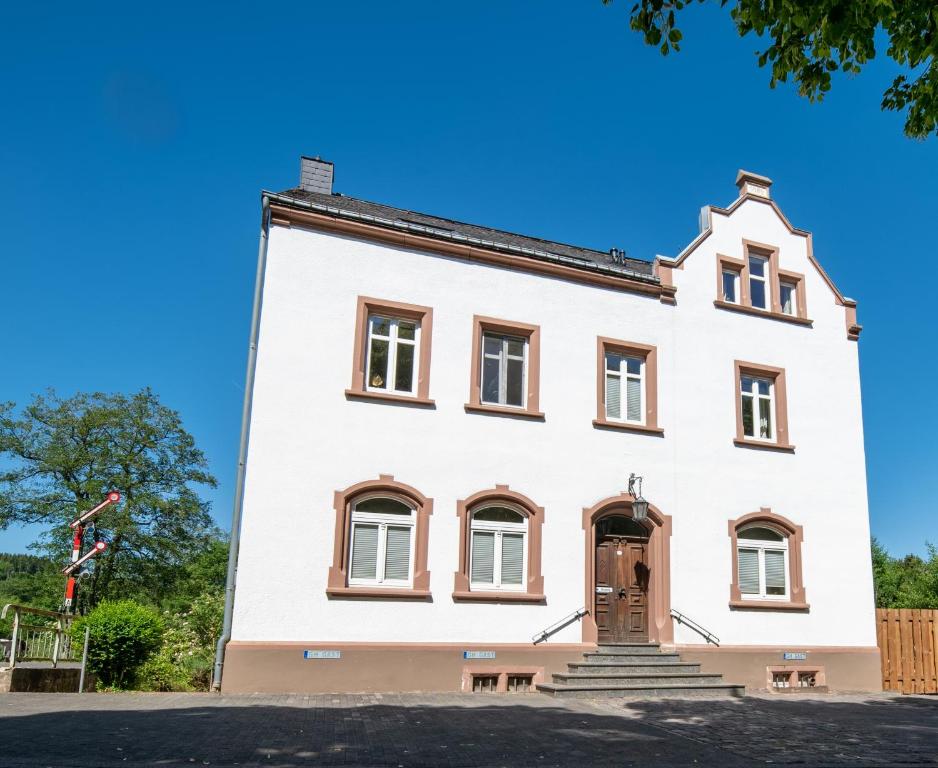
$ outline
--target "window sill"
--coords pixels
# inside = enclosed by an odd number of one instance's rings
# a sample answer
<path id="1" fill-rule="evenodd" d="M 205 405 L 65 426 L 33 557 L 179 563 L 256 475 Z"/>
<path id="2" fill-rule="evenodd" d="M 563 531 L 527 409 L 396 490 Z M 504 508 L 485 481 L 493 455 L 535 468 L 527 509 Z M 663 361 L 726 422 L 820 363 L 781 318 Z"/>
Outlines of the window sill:
<path id="1" fill-rule="evenodd" d="M 431 592 L 427 590 L 419 590 L 403 588 L 388 588 L 356 586 L 352 587 L 329 587 L 326 591 L 327 596 L 331 598 L 361 598 L 394 599 L 427 600 L 431 599 Z"/>
<path id="2" fill-rule="evenodd" d="M 466 413 L 475 413 L 514 417 L 541 421 L 545 420 L 545 416 L 543 412 L 529 410 L 507 406 L 493 405 L 478 403 L 466 403 L 464 406 Z"/>
<path id="3" fill-rule="evenodd" d="M 506 592 L 495 591 L 491 592 L 471 591 L 456 591 L 452 593 L 453 601 L 468 602 L 500 602 L 523 603 L 543 603 L 546 599 L 545 594 L 534 594 L 522 592 Z"/>
<path id="4" fill-rule="evenodd" d="M 664 433 L 663 428 L 623 422 L 610 421 L 602 419 L 593 419 L 592 424 L 595 428 L 617 430 L 659 436 L 663 437 Z"/>
<path id="5" fill-rule="evenodd" d="M 435 408 L 435 400 L 412 396 L 347 389 L 345 395 L 347 399 L 358 399 L 409 405 L 427 408 Z"/>
<path id="6" fill-rule="evenodd" d="M 734 438 L 733 443 L 738 447 L 742 447 L 789 453 L 794 453 L 796 449 L 794 445 L 780 443 L 766 442 L 743 438 Z"/>
<path id="7" fill-rule="evenodd" d="M 810 604 L 804 603 L 796 603 L 783 601 L 761 600 L 743 600 L 731 600 L 728 606 L 732 609 L 746 609 L 767 610 L 790 611 L 798 611 L 807 612 L 810 608 Z"/>
<path id="8" fill-rule="evenodd" d="M 744 305 L 724 301 L 719 299 L 714 301 L 714 306 L 717 308 L 745 314 L 753 315 L 809 327 L 813 326 L 813 320 L 806 318 L 786 314 Z"/>

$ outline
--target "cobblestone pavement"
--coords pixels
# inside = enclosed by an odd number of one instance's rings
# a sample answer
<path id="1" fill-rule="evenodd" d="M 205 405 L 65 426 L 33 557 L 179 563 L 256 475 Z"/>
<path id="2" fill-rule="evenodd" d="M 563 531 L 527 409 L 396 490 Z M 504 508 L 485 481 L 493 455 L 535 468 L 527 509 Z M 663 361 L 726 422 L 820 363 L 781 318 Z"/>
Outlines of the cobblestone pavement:
<path id="1" fill-rule="evenodd" d="M 776 763 L 812 766 L 905 766 L 938 765 L 938 697 L 850 696 L 752 696 L 741 700 L 603 701 L 558 701 L 539 694 L 497 695 L 420 694 L 284 696 L 221 696 L 206 694 L 0 694 L 0 768 L 130 768 L 185 765 L 297 767 L 359 766 L 373 768 L 457 768 L 464 766 L 602 767 L 719 766 L 729 768 Z"/>

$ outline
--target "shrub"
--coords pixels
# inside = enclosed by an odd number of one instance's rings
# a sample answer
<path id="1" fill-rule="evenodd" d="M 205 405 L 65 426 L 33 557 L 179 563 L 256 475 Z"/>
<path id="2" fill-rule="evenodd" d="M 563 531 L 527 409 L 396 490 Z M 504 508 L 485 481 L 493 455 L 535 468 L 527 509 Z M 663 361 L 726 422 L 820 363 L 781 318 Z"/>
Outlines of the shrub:
<path id="1" fill-rule="evenodd" d="M 171 654 L 165 646 L 146 660 L 138 670 L 136 676 L 136 689 L 144 691 L 174 692 L 191 690 L 188 672 L 175 664 Z"/>
<path id="2" fill-rule="evenodd" d="M 90 641 L 88 655 L 88 666 L 97 674 L 101 684 L 106 687 L 125 689 L 133 684 L 138 670 L 161 645 L 164 629 L 163 621 L 155 611 L 131 600 L 105 601 L 96 606 L 89 614 L 74 621 L 71 628 L 73 642 L 83 643 L 85 627 L 90 627 Z"/>

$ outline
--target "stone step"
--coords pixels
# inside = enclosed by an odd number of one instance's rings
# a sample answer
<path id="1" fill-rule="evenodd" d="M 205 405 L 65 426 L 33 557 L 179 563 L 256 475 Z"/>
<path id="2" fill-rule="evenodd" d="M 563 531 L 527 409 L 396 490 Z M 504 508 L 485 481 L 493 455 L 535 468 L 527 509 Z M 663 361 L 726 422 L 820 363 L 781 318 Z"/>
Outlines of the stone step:
<path id="1" fill-rule="evenodd" d="M 722 675 L 715 674 L 677 672 L 661 672 L 659 673 L 609 673 L 605 674 L 597 673 L 553 673 L 553 682 L 567 686 L 604 687 L 621 684 L 630 686 L 641 685 L 649 686 L 666 685 L 683 685 L 696 687 L 703 685 L 722 684 Z"/>
<path id="2" fill-rule="evenodd" d="M 630 661 L 663 664 L 680 662 L 680 655 L 676 653 L 657 653 L 653 654 L 643 653 L 635 653 L 619 652 L 613 653 L 597 651 L 588 651 L 583 654 L 584 661 L 621 662 L 626 662 Z"/>
<path id="3" fill-rule="evenodd" d="M 680 684 L 621 684 L 598 686 L 588 686 L 577 684 L 541 683 L 536 685 L 537 690 L 548 695 L 560 698 L 714 698 L 741 697 L 746 692 L 743 685 L 717 684 L 684 685 Z"/>
<path id="4" fill-rule="evenodd" d="M 599 652 L 612 653 L 647 654 L 657 654 L 660 650 L 660 644 L 656 643 L 604 643 L 597 646 Z"/>
<path id="5" fill-rule="evenodd" d="M 633 673 L 637 674 L 660 673 L 697 673 L 701 672 L 699 663 L 685 662 L 670 662 L 660 663 L 654 660 L 637 662 L 633 661 L 625 662 L 582 662 L 568 663 L 568 672 L 574 674 L 626 674 Z"/>

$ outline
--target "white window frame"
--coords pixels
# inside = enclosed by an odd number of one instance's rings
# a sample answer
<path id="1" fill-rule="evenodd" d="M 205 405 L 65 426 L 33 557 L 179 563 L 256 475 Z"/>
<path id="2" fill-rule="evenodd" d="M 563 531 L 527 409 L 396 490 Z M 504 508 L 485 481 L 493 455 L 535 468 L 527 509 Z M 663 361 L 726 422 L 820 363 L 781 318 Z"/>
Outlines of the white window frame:
<path id="1" fill-rule="evenodd" d="M 481 403 L 523 410 L 527 407 L 528 371 L 528 337 L 483 331 L 480 346 L 480 353 L 482 357 L 480 364 L 479 395 Z M 507 399 L 508 359 L 522 360 L 522 401 L 520 405 L 508 404 Z M 498 400 L 494 401 L 485 399 L 485 359 L 496 359 L 499 363 L 499 389 Z M 485 342 L 487 338 L 496 339 L 502 343 L 498 356 L 486 352 L 486 346 Z M 510 341 L 522 342 L 522 353 L 521 357 L 508 354 L 508 345 Z"/>
<path id="2" fill-rule="evenodd" d="M 392 497 L 379 495 L 372 495 L 356 499 L 352 509 L 349 526 L 348 579 L 348 586 L 364 586 L 394 588 L 412 587 L 414 568 L 416 524 L 416 511 L 412 506 Z M 378 548 L 376 558 L 376 577 L 372 578 L 352 578 L 354 545 L 356 524 L 378 525 Z M 407 579 L 388 579 L 384 576 L 386 563 L 387 531 L 388 527 L 408 527 L 410 531 L 410 550 L 408 575 Z M 403 504 L 410 509 L 410 516 L 359 511 L 358 506 L 362 502 L 376 498 L 386 498 Z"/>
<path id="3" fill-rule="evenodd" d="M 781 313 L 790 316 L 797 316 L 799 311 L 797 289 L 797 283 L 789 280 L 781 279 L 779 282 L 779 305 Z M 790 311 L 785 312 L 785 306 L 782 294 L 783 288 L 788 288 L 791 292 Z"/>
<path id="4" fill-rule="evenodd" d="M 494 502 L 472 510 L 470 517 L 469 546 L 469 563 L 470 591 L 488 591 L 527 592 L 528 554 L 528 516 L 515 506 L 502 502 Z M 493 583 L 472 582 L 472 563 L 474 548 L 474 536 L 477 531 L 494 533 L 495 537 L 493 558 Z M 501 584 L 502 556 L 502 533 L 522 534 L 522 579 L 520 584 Z M 477 513 L 493 507 L 504 507 L 522 516 L 523 523 L 512 523 L 485 521 L 478 521 L 474 518 Z"/>
<path id="5" fill-rule="evenodd" d="M 770 443 L 777 442 L 778 428 L 775 401 L 775 381 L 771 378 L 743 373 L 740 377 L 740 389 L 738 394 L 740 411 L 740 418 L 743 424 L 743 437 L 748 440 L 755 440 Z M 771 430 L 768 437 L 761 437 L 760 410 L 758 406 L 761 400 L 768 400 L 771 423 Z M 753 435 L 746 435 L 743 412 L 744 397 L 750 397 L 753 402 Z M 759 394 L 758 385 L 760 381 L 768 383 L 769 395 Z M 753 381 L 753 389 L 747 392 L 743 387 L 744 382 L 747 378 Z"/>
<path id="6" fill-rule="evenodd" d="M 721 272 L 721 283 L 720 287 L 722 300 L 728 303 L 741 304 L 740 285 L 740 271 L 724 267 Z M 725 280 L 726 276 L 731 276 L 733 284 L 734 299 L 727 298 L 725 288 Z"/>
<path id="7" fill-rule="evenodd" d="M 771 293 L 770 289 L 771 285 L 770 276 L 770 261 L 769 257 L 749 252 L 747 258 L 747 262 L 750 284 L 749 288 L 750 304 L 753 308 L 765 311 L 771 310 Z M 754 280 L 763 283 L 763 294 L 765 305 L 761 307 L 755 304 L 753 300 L 754 293 L 752 287 Z M 754 275 L 752 269 L 753 260 L 762 262 L 764 266 L 763 271 L 763 275 Z"/>
<path id="8" fill-rule="evenodd" d="M 613 422 L 644 425 L 646 414 L 646 359 L 637 355 L 617 352 L 613 350 L 607 350 L 604 354 L 604 376 L 603 381 L 606 419 Z M 639 381 L 640 401 L 639 419 L 635 420 L 628 419 L 627 387 L 621 385 L 629 380 L 635 380 Z M 620 383 L 620 417 L 611 416 L 609 412 L 607 379 L 610 375 L 619 377 Z M 630 359 L 639 361 L 639 374 L 629 374 L 627 366 Z M 620 357 L 619 370 L 615 371 L 609 368 L 609 356 Z"/>
<path id="9" fill-rule="evenodd" d="M 790 600 L 791 584 L 789 554 L 789 536 L 784 532 L 763 523 L 755 523 L 737 532 L 737 548 L 736 555 L 738 564 L 739 553 L 741 549 L 758 551 L 759 594 L 743 593 L 740 586 L 740 597 L 744 600 L 769 600 L 785 602 Z M 765 551 L 783 551 L 784 561 L 785 591 L 783 595 L 770 595 L 766 593 Z M 778 534 L 782 537 L 782 542 L 770 542 L 762 540 L 746 539 L 745 532 L 757 528 L 766 529 Z"/>
<path id="10" fill-rule="evenodd" d="M 368 314 L 367 320 L 366 356 L 365 371 L 365 391 L 412 396 L 417 396 L 420 367 L 420 344 L 421 322 L 414 319 L 376 312 Z M 388 360 L 387 375 L 384 387 L 373 386 L 370 381 L 372 348 L 372 339 L 388 341 Z M 410 390 L 395 389 L 398 348 L 399 344 L 414 346 L 413 365 Z M 399 338 L 398 330 L 400 322 L 413 323 L 415 327 L 414 340 Z M 374 333 L 372 322 L 375 318 L 388 321 L 390 325 L 388 336 Z"/>

